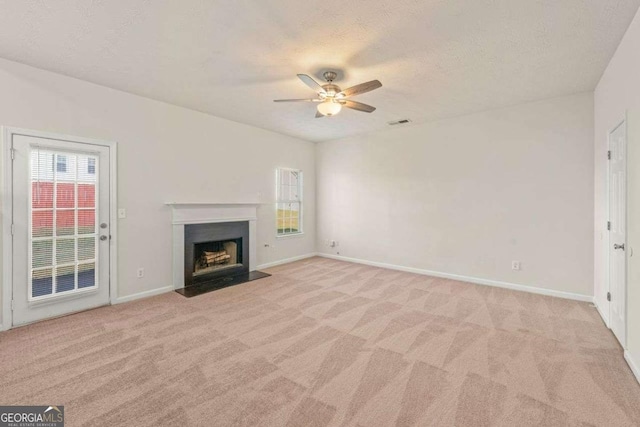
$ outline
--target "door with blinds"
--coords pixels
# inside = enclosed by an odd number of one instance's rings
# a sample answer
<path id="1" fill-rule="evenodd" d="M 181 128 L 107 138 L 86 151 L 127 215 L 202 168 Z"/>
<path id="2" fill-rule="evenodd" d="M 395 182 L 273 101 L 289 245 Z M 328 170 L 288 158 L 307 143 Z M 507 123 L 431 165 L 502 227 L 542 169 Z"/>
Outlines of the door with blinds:
<path id="1" fill-rule="evenodd" d="M 13 172 L 13 322 L 14 326 L 109 304 L 110 186 L 109 147 L 85 143 L 16 134 L 12 134 Z"/>

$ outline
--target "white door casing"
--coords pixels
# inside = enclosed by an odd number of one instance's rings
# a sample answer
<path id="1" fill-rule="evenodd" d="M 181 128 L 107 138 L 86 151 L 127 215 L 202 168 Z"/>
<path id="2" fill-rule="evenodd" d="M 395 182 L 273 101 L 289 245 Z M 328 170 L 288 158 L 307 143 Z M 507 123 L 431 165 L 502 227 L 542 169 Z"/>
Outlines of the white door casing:
<path id="1" fill-rule="evenodd" d="M 5 132 L 5 141 L 12 149 L 11 201 L 13 230 L 11 257 L 11 285 L 12 313 L 11 324 L 15 326 L 108 304 L 111 297 L 110 282 L 115 260 L 111 259 L 115 251 L 109 246 L 116 240 L 109 238 L 116 232 L 111 220 L 114 196 L 111 157 L 116 148 L 112 143 L 52 135 L 29 131 L 11 130 Z M 3 283 L 7 296 L 7 283 Z"/>
<path id="2" fill-rule="evenodd" d="M 610 132 L 609 137 L 609 224 L 610 231 L 609 236 L 609 309 L 610 327 L 623 347 L 626 347 L 626 254 L 627 250 L 626 231 L 626 160 L 627 153 L 626 146 L 626 122 L 623 122 Z"/>

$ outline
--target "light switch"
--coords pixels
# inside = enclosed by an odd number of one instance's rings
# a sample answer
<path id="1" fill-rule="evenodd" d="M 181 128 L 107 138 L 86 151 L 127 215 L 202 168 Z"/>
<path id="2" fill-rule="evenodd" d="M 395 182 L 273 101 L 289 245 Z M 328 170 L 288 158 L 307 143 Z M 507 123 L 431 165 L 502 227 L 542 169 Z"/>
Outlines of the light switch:
<path id="1" fill-rule="evenodd" d="M 119 219 L 123 219 L 126 218 L 126 210 L 123 208 L 119 208 L 118 211 L 118 217 Z"/>

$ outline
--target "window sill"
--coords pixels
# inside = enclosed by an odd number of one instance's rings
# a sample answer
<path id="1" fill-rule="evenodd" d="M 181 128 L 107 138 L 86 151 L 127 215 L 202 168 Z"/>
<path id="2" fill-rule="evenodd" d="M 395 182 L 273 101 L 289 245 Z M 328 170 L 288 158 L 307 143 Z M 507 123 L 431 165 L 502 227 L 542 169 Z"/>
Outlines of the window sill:
<path id="1" fill-rule="evenodd" d="M 299 232 L 297 233 L 292 233 L 281 235 L 276 235 L 276 238 L 280 239 L 281 238 L 286 238 L 300 236 L 304 235 L 304 232 Z"/>

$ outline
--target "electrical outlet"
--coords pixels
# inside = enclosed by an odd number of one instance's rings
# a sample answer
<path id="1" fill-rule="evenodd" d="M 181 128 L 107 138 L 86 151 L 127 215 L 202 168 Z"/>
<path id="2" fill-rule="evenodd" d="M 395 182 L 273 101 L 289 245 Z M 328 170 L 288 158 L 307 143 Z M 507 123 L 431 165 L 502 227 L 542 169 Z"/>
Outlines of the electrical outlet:
<path id="1" fill-rule="evenodd" d="M 137 278 L 143 278 L 144 276 L 144 268 L 138 268 L 137 273 Z"/>
<path id="2" fill-rule="evenodd" d="M 119 208 L 117 212 L 118 217 L 119 219 L 123 219 L 126 218 L 126 210 L 123 208 Z"/>
<path id="3" fill-rule="evenodd" d="M 331 240 L 330 243 L 329 247 L 330 246 L 331 247 L 335 247 L 337 246 L 337 242 L 335 240 Z"/>
<path id="4" fill-rule="evenodd" d="M 512 270 L 517 271 L 521 270 L 521 263 L 518 261 L 512 261 Z"/>

